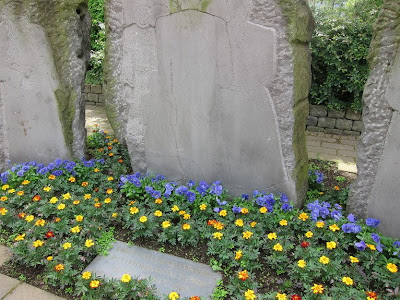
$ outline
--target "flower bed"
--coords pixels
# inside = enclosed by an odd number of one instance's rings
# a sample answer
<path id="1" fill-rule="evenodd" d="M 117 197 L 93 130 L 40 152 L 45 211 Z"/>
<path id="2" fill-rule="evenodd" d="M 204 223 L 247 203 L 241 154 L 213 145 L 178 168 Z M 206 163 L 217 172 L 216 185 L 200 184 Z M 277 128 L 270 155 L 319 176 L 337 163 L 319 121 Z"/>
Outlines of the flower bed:
<path id="1" fill-rule="evenodd" d="M 378 220 L 368 219 L 364 222 L 351 215 L 344 217 L 341 206 L 318 201 L 311 202 L 303 210 L 295 209 L 284 194 L 275 195 L 255 190 L 252 196 L 230 197 L 218 181 L 211 184 L 191 181 L 185 185 L 170 182 L 161 175 L 143 174 L 123 175 L 129 168 L 123 164 L 127 159 L 125 149 L 113 138 L 102 132 L 95 132 L 89 139 L 89 145 L 96 148 L 94 159 L 77 162 L 57 160 L 47 166 L 32 162 L 15 166 L 1 175 L 2 185 L 0 192 L 0 226 L 9 232 L 15 259 L 20 263 L 30 267 L 43 266 L 45 279 L 49 284 L 70 290 L 72 295 L 90 299 L 157 299 L 152 286 L 145 280 L 138 280 L 126 274 L 119 280 L 106 280 L 83 270 L 97 254 L 105 252 L 112 239 L 111 227 L 123 226 L 127 231 L 132 241 L 139 238 L 155 239 L 161 244 L 192 245 L 206 244 L 212 267 L 224 273 L 224 283 L 216 289 L 213 299 L 384 299 L 387 287 L 393 289 L 400 285 L 398 273 L 400 242 L 377 234 Z M 267 284 L 258 275 L 266 271 L 286 277 L 286 281 L 272 290 L 266 290 Z M 178 299 L 177 291 L 172 291 L 165 299 Z M 199 299 L 195 295 L 190 299 Z"/>

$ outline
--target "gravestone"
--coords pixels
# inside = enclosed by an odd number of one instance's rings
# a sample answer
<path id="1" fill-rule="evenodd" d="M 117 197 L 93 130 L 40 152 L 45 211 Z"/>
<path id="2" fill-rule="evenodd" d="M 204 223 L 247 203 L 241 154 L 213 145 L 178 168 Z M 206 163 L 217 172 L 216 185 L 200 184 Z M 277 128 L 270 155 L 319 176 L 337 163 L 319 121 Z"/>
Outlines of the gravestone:
<path id="1" fill-rule="evenodd" d="M 210 297 L 217 282 L 223 278 L 219 273 L 213 272 L 209 266 L 171 255 L 162 253 L 137 246 L 129 246 L 125 243 L 117 241 L 113 243 L 113 247 L 107 256 L 97 256 L 85 270 L 107 278 L 120 280 L 123 274 L 129 274 L 132 278 L 147 279 L 151 277 L 155 280 L 150 283 L 155 285 L 159 296 L 167 295 L 173 291 L 178 292 L 181 298 L 194 296 L 205 297 Z"/>
<path id="2" fill-rule="evenodd" d="M 400 197 L 400 186 L 398 181 L 400 177 L 400 56 L 400 0 L 385 1 L 374 29 L 374 36 L 371 44 L 369 58 L 371 69 L 370 75 L 364 89 L 363 100 L 364 104 L 363 111 L 363 131 L 359 142 L 357 163 L 358 175 L 356 180 L 351 187 L 348 206 L 348 211 L 364 218 L 375 218 L 381 220 L 380 231 L 389 236 L 400 238 Z"/>
<path id="3" fill-rule="evenodd" d="M 116 134 L 127 143 L 133 169 L 162 173 L 172 180 L 181 181 L 192 179 L 210 181 L 221 180 L 230 193 L 238 195 L 257 189 L 286 192 L 295 202 L 304 196 L 307 188 L 307 157 L 304 131 L 308 110 L 307 96 L 310 83 L 310 57 L 308 47 L 313 25 L 312 16 L 305 1 L 225 0 L 111 0 L 105 3 L 107 40 L 104 74 L 104 90 L 108 115 Z"/>
<path id="4" fill-rule="evenodd" d="M 87 5 L 80 0 L 56 1 L 26 0 L 22 1 L 0 1 L 0 149 L 0 169 L 4 169 L 7 160 L 18 163 L 35 160 L 41 163 L 46 163 L 58 158 L 83 158 L 85 146 L 84 104 L 81 98 L 81 90 L 87 63 L 89 58 L 89 42 L 90 18 L 87 12 Z"/>

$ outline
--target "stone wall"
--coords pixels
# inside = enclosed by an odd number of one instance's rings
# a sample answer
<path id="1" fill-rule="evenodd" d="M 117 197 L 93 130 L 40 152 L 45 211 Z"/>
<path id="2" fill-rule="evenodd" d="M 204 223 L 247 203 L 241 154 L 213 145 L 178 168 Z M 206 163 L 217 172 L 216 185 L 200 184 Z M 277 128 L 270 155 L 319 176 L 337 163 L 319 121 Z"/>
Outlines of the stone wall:
<path id="1" fill-rule="evenodd" d="M 307 125 L 307 130 L 312 131 L 323 132 L 340 135 L 342 134 L 349 135 L 360 135 L 362 131 L 362 126 L 361 113 L 350 109 L 340 111 L 329 109 L 325 106 L 321 105 L 310 105 L 310 109 L 309 114 L 306 125 Z"/>
<path id="2" fill-rule="evenodd" d="M 102 85 L 95 85 L 85 84 L 82 97 L 86 104 L 93 105 L 99 105 L 103 106 L 104 104 L 104 100 L 103 96 Z"/>

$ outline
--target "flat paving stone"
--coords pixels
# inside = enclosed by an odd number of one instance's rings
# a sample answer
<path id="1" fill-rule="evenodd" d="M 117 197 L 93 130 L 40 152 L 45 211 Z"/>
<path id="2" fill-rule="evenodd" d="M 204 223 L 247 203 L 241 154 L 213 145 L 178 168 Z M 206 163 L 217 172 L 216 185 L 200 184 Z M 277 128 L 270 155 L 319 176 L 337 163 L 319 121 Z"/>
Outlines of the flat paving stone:
<path id="1" fill-rule="evenodd" d="M 151 276 L 155 281 L 150 282 L 155 285 L 159 296 L 166 295 L 173 291 L 179 293 L 181 298 L 195 296 L 206 297 L 210 297 L 216 285 L 217 281 L 222 279 L 221 274 L 212 271 L 211 267 L 207 265 L 195 262 L 168 254 L 163 253 L 136 246 L 129 246 L 125 243 L 117 241 L 113 243 L 113 247 L 109 252 L 109 256 L 97 256 L 93 261 L 85 270 L 107 278 L 121 279 L 122 275 L 129 274 L 133 278 L 147 279 Z"/>
<path id="2" fill-rule="evenodd" d="M 3 299 L 4 295 L 5 296 L 11 291 L 17 287 L 20 283 L 19 281 L 15 279 L 2 274 L 0 274 L 0 299 Z"/>
<path id="3" fill-rule="evenodd" d="M 12 257 L 12 254 L 10 250 L 6 246 L 0 245 L 0 266 L 2 265 L 8 260 Z"/>
<path id="4" fill-rule="evenodd" d="M 36 300 L 60 300 L 64 299 L 64 298 L 59 297 L 50 293 L 25 283 L 23 283 L 19 285 L 13 291 L 4 298 L 2 300 Z"/>
<path id="5" fill-rule="evenodd" d="M 106 115 L 106 110 L 104 106 L 88 105 L 87 103 L 85 106 L 85 120 L 86 118 L 85 126 L 87 130 L 88 135 L 90 135 L 96 123 L 100 129 L 103 130 L 107 130 L 112 135 L 113 131 L 108 119 Z"/>

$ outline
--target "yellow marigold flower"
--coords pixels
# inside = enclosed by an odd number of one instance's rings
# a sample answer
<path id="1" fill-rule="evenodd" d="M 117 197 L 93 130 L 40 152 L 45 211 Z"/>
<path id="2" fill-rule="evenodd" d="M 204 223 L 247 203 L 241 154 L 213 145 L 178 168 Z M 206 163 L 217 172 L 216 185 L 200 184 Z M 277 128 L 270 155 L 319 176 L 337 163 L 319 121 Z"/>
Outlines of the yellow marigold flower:
<path id="1" fill-rule="evenodd" d="M 247 280 L 249 277 L 247 270 L 242 270 L 244 271 L 239 271 L 238 274 L 238 278 L 243 281 Z"/>
<path id="2" fill-rule="evenodd" d="M 256 296 L 254 291 L 250 289 L 249 289 L 245 292 L 244 296 L 245 294 L 245 299 L 248 300 L 254 300 L 258 297 Z"/>
<path id="3" fill-rule="evenodd" d="M 48 179 L 53 180 L 57 177 L 56 176 L 52 174 L 50 175 L 49 175 Z"/>
<path id="4" fill-rule="evenodd" d="M 53 188 L 49 187 L 44 187 L 43 189 L 44 191 L 48 192 Z"/>
<path id="5" fill-rule="evenodd" d="M 281 252 L 282 250 L 283 252 L 283 248 L 281 244 L 279 243 L 278 243 L 274 245 L 273 250 Z"/>
<path id="6" fill-rule="evenodd" d="M 154 213 L 155 216 L 157 217 L 161 217 L 163 215 L 161 211 L 160 210 L 156 210 Z"/>
<path id="7" fill-rule="evenodd" d="M 96 173 L 101 171 L 97 168 L 96 167 L 93 171 Z"/>
<path id="8" fill-rule="evenodd" d="M 325 224 L 323 221 L 319 221 L 317 222 L 316 223 L 316 227 L 321 228 L 323 228 Z"/>
<path id="9" fill-rule="evenodd" d="M 309 231 L 305 233 L 305 235 L 307 238 L 311 238 L 313 236 L 313 232 Z"/>
<path id="10" fill-rule="evenodd" d="M 309 220 L 307 219 L 309 218 L 308 214 L 303 212 L 304 213 L 302 213 L 298 216 L 298 220 L 299 219 L 303 221 Z"/>
<path id="11" fill-rule="evenodd" d="M 108 204 L 112 202 L 112 199 L 110 198 L 106 198 L 104 201 L 105 204 Z"/>
<path id="12" fill-rule="evenodd" d="M 393 273 L 397 273 L 398 272 L 398 268 L 397 265 L 396 265 L 392 263 L 388 263 L 387 266 L 386 266 L 389 271 Z"/>
<path id="13" fill-rule="evenodd" d="M 243 255 L 242 251 L 240 250 L 239 250 L 235 252 L 235 260 L 239 260 Z"/>
<path id="14" fill-rule="evenodd" d="M 114 179 L 114 178 L 110 176 L 110 177 L 107 178 L 108 181 L 113 181 Z"/>
<path id="15" fill-rule="evenodd" d="M 54 220 L 56 223 L 61 221 L 61 218 L 55 218 L 55 220 Z"/>
<path id="16" fill-rule="evenodd" d="M 223 235 L 224 234 L 220 232 L 217 232 L 213 233 L 214 240 L 215 239 L 221 240 L 221 239 Z"/>
<path id="17" fill-rule="evenodd" d="M 2 190 L 6 190 L 9 189 L 9 185 L 7 184 L 2 186 Z"/>
<path id="18" fill-rule="evenodd" d="M 326 265 L 329 264 L 330 260 L 329 258 L 325 256 L 321 256 L 319 260 L 319 262 Z"/>
<path id="19" fill-rule="evenodd" d="M 107 189 L 106 193 L 108 194 L 112 194 L 113 193 L 113 189 Z"/>
<path id="20" fill-rule="evenodd" d="M 33 247 L 36 247 L 34 248 L 40 247 L 44 245 L 44 241 L 39 240 L 35 240 L 37 241 L 33 242 Z"/>
<path id="21" fill-rule="evenodd" d="M 243 227 L 244 225 L 244 223 L 242 219 L 238 219 L 235 221 L 235 225 L 238 227 Z"/>
<path id="22" fill-rule="evenodd" d="M 74 226 L 76 227 L 72 227 L 70 231 L 72 232 L 70 233 L 79 233 L 81 230 L 82 229 L 78 226 Z"/>
<path id="23" fill-rule="evenodd" d="M 141 216 L 139 219 L 139 221 L 143 223 L 147 222 L 148 218 L 145 216 Z"/>
<path id="24" fill-rule="evenodd" d="M 350 259 L 351 263 L 358 263 L 359 261 L 359 259 L 355 257 L 351 256 L 350 255 Z"/>
<path id="25" fill-rule="evenodd" d="M 353 285 L 354 282 L 352 281 L 354 280 L 349 277 L 343 277 L 342 279 L 343 280 L 341 281 L 347 285 Z"/>
<path id="26" fill-rule="evenodd" d="M 81 203 L 80 202 L 79 200 L 75 200 L 74 202 L 73 200 L 73 205 L 77 205 Z"/>
<path id="27" fill-rule="evenodd" d="M 130 282 L 132 278 L 131 277 L 129 274 L 124 274 L 121 278 L 121 282 L 127 283 Z"/>
<path id="28" fill-rule="evenodd" d="M 276 298 L 279 300 L 287 300 L 287 296 L 284 292 L 283 294 L 277 293 Z"/>
<path id="29" fill-rule="evenodd" d="M 17 194 L 19 196 L 23 196 L 24 195 L 24 191 L 18 191 Z"/>
<path id="30" fill-rule="evenodd" d="M 139 212 L 139 209 L 136 207 L 131 207 L 130 210 L 130 214 L 135 214 Z"/>
<path id="31" fill-rule="evenodd" d="M 337 244 L 335 243 L 337 242 L 331 241 L 326 243 L 326 247 L 331 250 L 336 248 Z"/>
<path id="32" fill-rule="evenodd" d="M 100 285 L 100 281 L 98 280 L 92 280 L 89 285 L 92 289 L 98 288 Z"/>
<path id="33" fill-rule="evenodd" d="M 27 185 L 31 182 L 28 180 L 24 180 L 22 183 L 22 185 Z"/>
<path id="34" fill-rule="evenodd" d="M 220 216 L 225 217 L 227 215 L 227 211 L 225 210 L 221 210 L 219 213 Z"/>
<path id="35" fill-rule="evenodd" d="M 242 214 L 246 214 L 249 213 L 249 209 L 247 208 L 242 208 L 241 211 Z"/>
<path id="36" fill-rule="evenodd" d="M 375 251 L 376 250 L 376 246 L 372 244 L 366 244 L 366 245 L 370 250 Z"/>
<path id="37" fill-rule="evenodd" d="M 169 221 L 163 221 L 162 223 L 162 227 L 165 229 L 170 227 L 171 226 L 171 222 Z"/>
<path id="38" fill-rule="evenodd" d="M 35 222 L 35 226 L 42 226 L 43 227 L 46 223 L 46 221 L 42 219 L 40 219 Z"/>
<path id="39" fill-rule="evenodd" d="M 63 194 L 62 196 L 64 200 L 67 200 L 73 197 L 69 194 L 71 193 L 65 193 L 67 194 Z"/>
<path id="40" fill-rule="evenodd" d="M 220 222 L 217 221 L 213 226 L 214 228 L 218 230 L 222 230 L 224 228 L 224 224 Z"/>
<path id="41" fill-rule="evenodd" d="M 9 198 L 6 196 L 2 196 L 0 199 L 1 202 L 3 202 L 7 200 Z"/>
<path id="42" fill-rule="evenodd" d="M 206 211 L 207 205 L 203 203 L 204 204 L 202 204 L 199 206 L 200 210 L 204 211 L 205 209 Z"/>
<path id="43" fill-rule="evenodd" d="M 107 154 L 111 157 L 115 155 L 112 153 Z"/>
<path id="44" fill-rule="evenodd" d="M 67 180 L 72 183 L 76 182 L 76 181 L 75 177 L 72 177 L 72 176 Z"/>
<path id="45" fill-rule="evenodd" d="M 23 235 L 19 235 L 13 240 L 17 241 L 21 241 L 25 239 L 26 234 L 21 234 Z"/>
<path id="46" fill-rule="evenodd" d="M 77 222 L 82 222 L 84 218 L 82 215 L 77 215 L 75 218 Z"/>
<path id="47" fill-rule="evenodd" d="M 91 278 L 92 274 L 90 273 L 92 272 L 87 271 L 83 272 L 82 277 L 82 278 L 87 280 Z"/>
<path id="48" fill-rule="evenodd" d="M 189 230 L 191 228 L 190 224 L 185 223 L 182 225 L 182 229 L 185 230 Z"/>
<path id="49" fill-rule="evenodd" d="M 58 272 L 64 270 L 65 268 L 63 264 L 58 264 L 55 266 L 55 270 Z"/>
<path id="50" fill-rule="evenodd" d="M 182 215 L 186 214 L 186 211 L 182 210 L 181 211 L 180 210 L 178 214 L 180 215 Z"/>
<path id="51" fill-rule="evenodd" d="M 250 239 L 252 237 L 253 233 L 249 231 L 245 231 L 244 233 L 243 231 L 243 238 L 246 239 Z"/>
<path id="52" fill-rule="evenodd" d="M 340 187 L 338 186 L 334 186 L 334 189 L 337 191 L 341 190 L 340 189 Z"/>
<path id="53" fill-rule="evenodd" d="M 261 207 L 259 210 L 260 213 L 264 214 L 269 211 L 268 210 L 266 207 Z"/>
<path id="54" fill-rule="evenodd" d="M 95 245 L 95 242 L 94 244 L 93 240 L 90 239 L 85 241 L 85 245 L 88 249 L 89 248 Z"/>
<path id="55" fill-rule="evenodd" d="M 62 210 L 65 209 L 66 205 L 62 203 L 63 204 L 59 204 L 57 208 L 58 210 Z"/>
<path id="56" fill-rule="evenodd" d="M 34 220 L 34 216 L 33 215 L 30 215 L 26 216 L 25 220 L 28 222 L 30 222 Z"/>
<path id="57" fill-rule="evenodd" d="M 171 292 L 168 296 L 168 297 L 170 300 L 174 300 L 179 299 L 180 296 L 179 295 L 177 292 Z"/>
<path id="58" fill-rule="evenodd" d="M 334 232 L 337 231 L 341 230 L 340 229 L 337 225 L 338 224 L 334 224 L 330 226 L 329 225 L 329 229 Z"/>
<path id="59" fill-rule="evenodd" d="M 157 198 L 156 200 L 155 198 L 155 203 L 158 204 L 162 204 L 162 202 L 163 202 L 161 198 Z"/>
<path id="60" fill-rule="evenodd" d="M 91 194 L 85 194 L 84 197 L 85 200 L 91 199 L 92 195 L 91 197 Z"/>
<path id="61" fill-rule="evenodd" d="M 53 197 L 48 201 L 52 204 L 54 204 L 58 202 L 58 201 L 57 197 Z"/>
<path id="62" fill-rule="evenodd" d="M 49 256 L 45 259 L 48 261 L 52 261 L 53 260 L 53 256 Z"/>
<path id="63" fill-rule="evenodd" d="M 189 220 L 191 217 L 191 215 L 189 214 L 184 214 L 183 218 L 186 220 Z"/>
<path id="64" fill-rule="evenodd" d="M 306 264 L 305 260 L 299 260 L 297 263 L 298 267 L 303 268 L 307 267 L 306 266 Z"/>
<path id="65" fill-rule="evenodd" d="M 315 286 L 311 287 L 313 293 L 316 294 L 322 294 L 324 290 L 323 286 L 321 285 L 315 284 L 313 285 Z"/>
<path id="66" fill-rule="evenodd" d="M 81 186 L 84 187 L 86 187 L 90 184 L 87 182 L 82 182 Z"/>
<path id="67" fill-rule="evenodd" d="M 113 218 L 116 218 L 118 215 L 118 213 L 114 212 L 112 215 Z"/>
<path id="68" fill-rule="evenodd" d="M 170 209 L 174 212 L 175 212 L 179 211 L 179 207 L 176 205 L 175 205 Z"/>
<path id="69" fill-rule="evenodd" d="M 4 214 L 5 216 L 8 211 L 6 208 L 2 207 L 0 209 L 0 214 L 4 216 Z"/>
<path id="70" fill-rule="evenodd" d="M 270 233 L 267 235 L 268 239 L 272 240 L 277 239 L 277 235 L 274 231 L 273 233 Z"/>
<path id="71" fill-rule="evenodd" d="M 72 244 L 68 242 L 67 242 L 63 244 L 63 248 L 66 250 L 72 247 Z"/>
<path id="72" fill-rule="evenodd" d="M 9 189 L 7 192 L 10 194 L 15 193 L 15 189 Z"/>
<path id="73" fill-rule="evenodd" d="M 256 226 L 257 222 L 254 221 L 250 223 L 250 226 L 254 228 Z"/>
<path id="74" fill-rule="evenodd" d="M 282 219 L 279 223 L 281 226 L 287 226 L 288 224 L 287 220 Z"/>

